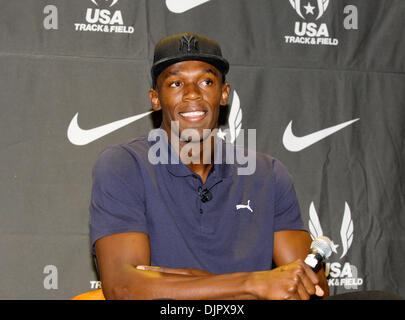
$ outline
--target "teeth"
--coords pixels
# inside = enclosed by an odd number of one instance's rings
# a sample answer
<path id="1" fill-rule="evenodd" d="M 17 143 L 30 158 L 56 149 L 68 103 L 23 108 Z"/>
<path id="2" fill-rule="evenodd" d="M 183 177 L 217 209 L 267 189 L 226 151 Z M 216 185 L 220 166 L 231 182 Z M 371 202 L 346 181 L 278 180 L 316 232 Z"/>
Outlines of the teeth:
<path id="1" fill-rule="evenodd" d="M 182 116 L 187 117 L 196 117 L 204 115 L 206 113 L 203 111 L 193 111 L 195 112 L 190 112 L 180 113 Z"/>

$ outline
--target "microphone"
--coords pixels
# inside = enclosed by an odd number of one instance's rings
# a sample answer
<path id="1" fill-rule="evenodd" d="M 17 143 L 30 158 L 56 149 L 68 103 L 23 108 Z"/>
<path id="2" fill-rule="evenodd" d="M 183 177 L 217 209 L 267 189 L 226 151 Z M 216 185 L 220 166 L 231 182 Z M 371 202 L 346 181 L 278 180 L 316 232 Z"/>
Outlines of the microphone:
<path id="1" fill-rule="evenodd" d="M 332 253 L 332 241 L 328 237 L 324 236 L 320 236 L 312 241 L 310 248 L 310 252 L 305 259 L 304 262 L 311 267 L 314 272 L 318 272 L 322 265 L 322 262 L 329 257 Z"/>
<path id="2" fill-rule="evenodd" d="M 201 199 L 202 202 L 204 203 L 210 201 L 213 197 L 212 193 L 207 189 L 203 189 L 203 191 L 200 186 L 199 191 L 199 195 Z"/>
<path id="3" fill-rule="evenodd" d="M 213 187 L 222 182 L 223 181 L 222 179 L 218 181 L 208 189 L 207 188 L 203 189 L 202 188 L 200 185 L 198 188 L 198 193 L 200 197 L 202 202 L 204 203 L 209 201 L 212 200 L 213 196 L 211 192 L 210 191 Z"/>

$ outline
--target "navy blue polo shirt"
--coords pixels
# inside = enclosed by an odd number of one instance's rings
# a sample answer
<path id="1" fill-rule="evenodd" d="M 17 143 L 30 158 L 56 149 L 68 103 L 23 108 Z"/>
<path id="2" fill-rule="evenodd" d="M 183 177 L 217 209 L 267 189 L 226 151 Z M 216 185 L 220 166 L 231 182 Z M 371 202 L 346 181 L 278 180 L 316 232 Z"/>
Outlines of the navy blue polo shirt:
<path id="1" fill-rule="evenodd" d="M 143 136 L 128 143 L 109 147 L 101 153 L 93 169 L 93 183 L 90 210 L 90 233 L 92 248 L 97 240 L 108 235 L 126 232 L 140 232 L 149 235 L 151 254 L 151 265 L 173 268 L 195 268 L 217 273 L 268 270 L 272 268 L 273 243 L 273 233 L 282 230 L 305 230 L 291 177 L 284 166 L 276 158 L 260 153 L 256 153 L 256 171 L 250 175 L 239 175 L 237 170 L 240 164 L 226 164 L 226 152 L 222 152 L 223 162 L 214 164 L 205 183 L 183 163 L 153 164 L 148 160 L 148 151 L 155 142 L 148 141 L 148 136 Z M 212 195 L 212 200 L 205 202 L 201 202 L 201 191 L 207 188 Z M 220 143 L 224 151 L 225 143 Z M 169 152 L 173 152 L 169 144 Z"/>

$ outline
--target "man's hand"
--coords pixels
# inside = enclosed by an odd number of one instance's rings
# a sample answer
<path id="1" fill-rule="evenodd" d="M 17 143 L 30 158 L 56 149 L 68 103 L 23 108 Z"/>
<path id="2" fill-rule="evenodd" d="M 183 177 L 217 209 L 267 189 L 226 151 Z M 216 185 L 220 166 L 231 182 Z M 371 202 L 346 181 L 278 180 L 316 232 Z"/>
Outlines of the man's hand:
<path id="1" fill-rule="evenodd" d="M 276 266 L 281 267 L 297 261 L 298 258 L 304 261 L 309 251 L 312 240 L 308 233 L 306 231 L 290 230 L 280 231 L 274 233 L 274 243 L 273 260 Z M 315 294 L 319 296 L 325 297 L 329 295 L 329 289 L 324 270 L 321 268 L 316 275 L 318 280 L 316 288 L 318 290 Z M 311 278 L 314 273 L 306 264 L 302 262 L 303 268 L 306 267 L 305 270 L 310 270 Z M 324 294 L 321 294 L 322 290 Z"/>
<path id="2" fill-rule="evenodd" d="M 315 294 L 322 297 L 324 294 L 323 290 L 318 286 L 319 280 L 316 274 L 300 259 L 298 259 L 291 263 L 281 266 L 270 271 L 255 272 L 251 274 L 251 278 L 248 282 L 248 291 L 260 299 L 281 300 L 308 300 L 310 296 Z"/>

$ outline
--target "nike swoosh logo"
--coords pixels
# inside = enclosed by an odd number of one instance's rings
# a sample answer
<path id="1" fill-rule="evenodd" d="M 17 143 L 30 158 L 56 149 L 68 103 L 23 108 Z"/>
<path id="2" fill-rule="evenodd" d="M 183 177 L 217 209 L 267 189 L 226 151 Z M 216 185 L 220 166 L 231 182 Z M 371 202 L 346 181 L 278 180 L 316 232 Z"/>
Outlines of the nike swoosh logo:
<path id="1" fill-rule="evenodd" d="M 125 126 L 148 115 L 154 110 L 133 116 L 110 123 L 88 130 L 82 129 L 79 127 L 77 119 L 78 117 L 78 113 L 74 116 L 69 125 L 67 132 L 67 136 L 70 142 L 75 145 L 80 145 L 80 146 L 88 144 L 104 136 Z"/>
<path id="2" fill-rule="evenodd" d="M 283 137 L 283 143 L 286 149 L 290 151 L 295 152 L 300 151 L 312 145 L 346 127 L 359 120 L 361 118 L 357 118 L 328 128 L 300 137 L 295 136 L 292 131 L 292 120 L 290 122 L 285 130 Z"/>
<path id="3" fill-rule="evenodd" d="M 166 0 L 166 5 L 169 10 L 174 13 L 182 13 L 187 11 L 193 8 L 201 5 L 211 0 Z"/>
<path id="4" fill-rule="evenodd" d="M 115 5 L 118 1 L 119 0 L 113 0 L 109 7 L 111 7 Z M 91 0 L 94 4 L 98 6 L 98 2 L 97 4 L 96 0 Z"/>

